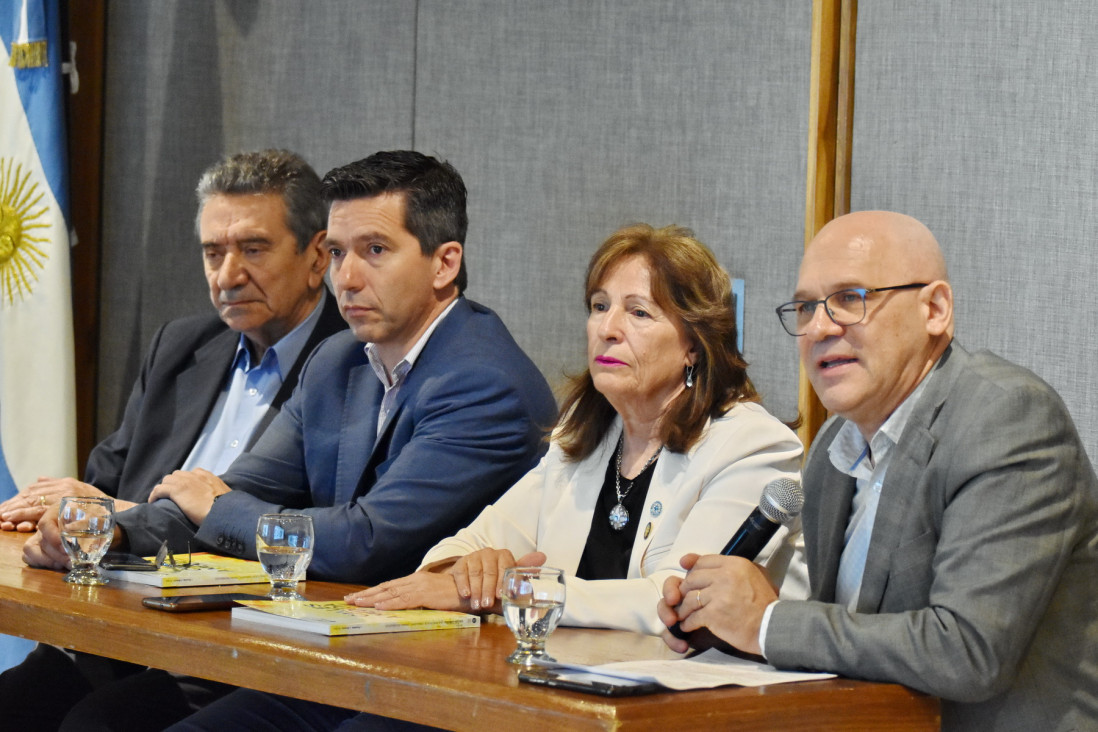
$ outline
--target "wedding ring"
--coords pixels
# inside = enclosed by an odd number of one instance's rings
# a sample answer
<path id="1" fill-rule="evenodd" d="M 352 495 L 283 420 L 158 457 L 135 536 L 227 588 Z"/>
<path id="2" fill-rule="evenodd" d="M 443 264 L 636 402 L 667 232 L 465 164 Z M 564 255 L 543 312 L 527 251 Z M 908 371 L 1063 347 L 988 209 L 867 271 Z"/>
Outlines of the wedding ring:
<path id="1" fill-rule="evenodd" d="M 696 597 L 699 610 L 700 609 L 705 606 L 703 605 L 700 589 L 696 592 Z"/>
<path id="2" fill-rule="evenodd" d="M 45 495 L 40 495 L 39 498 L 39 502 L 42 507 L 44 507 L 48 505 L 47 499 Z"/>

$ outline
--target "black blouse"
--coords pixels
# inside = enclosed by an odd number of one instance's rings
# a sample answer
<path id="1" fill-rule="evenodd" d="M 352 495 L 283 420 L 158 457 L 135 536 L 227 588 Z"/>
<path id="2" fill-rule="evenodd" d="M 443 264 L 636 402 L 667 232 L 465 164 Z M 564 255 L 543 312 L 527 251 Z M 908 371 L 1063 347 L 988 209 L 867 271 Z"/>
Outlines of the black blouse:
<path id="1" fill-rule="evenodd" d="M 632 481 L 621 478 L 623 490 L 629 482 L 633 484 L 621 503 L 629 513 L 629 522 L 619 531 L 610 526 L 609 513 L 618 502 L 615 488 L 616 456 L 612 452 L 594 512 L 584 551 L 575 575 L 583 579 L 623 579 L 627 577 L 630 557 L 638 527 L 647 522 L 648 518 L 644 512 L 646 497 L 657 460 L 647 467 Z"/>

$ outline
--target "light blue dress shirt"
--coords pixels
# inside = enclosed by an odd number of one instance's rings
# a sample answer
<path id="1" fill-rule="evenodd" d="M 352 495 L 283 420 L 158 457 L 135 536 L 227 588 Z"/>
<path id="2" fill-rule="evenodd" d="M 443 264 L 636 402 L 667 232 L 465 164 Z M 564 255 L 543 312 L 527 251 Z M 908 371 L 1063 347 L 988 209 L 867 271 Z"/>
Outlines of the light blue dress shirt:
<path id="1" fill-rule="evenodd" d="M 287 372 L 297 360 L 320 315 L 324 301 L 323 296 L 318 304 L 306 319 L 267 350 L 256 365 L 253 360 L 245 335 L 241 334 L 228 378 L 199 437 L 183 465 L 184 470 L 203 468 L 217 475 L 222 474 L 247 446 L 256 426 L 270 407 L 284 380 Z"/>
<path id="2" fill-rule="evenodd" d="M 856 611 L 867 557 L 881 491 L 894 449 L 899 440 L 912 412 L 933 373 L 932 371 L 887 419 L 867 443 L 855 425 L 849 421 L 842 427 L 829 447 L 829 458 L 835 468 L 855 479 L 855 491 L 852 501 L 852 510 L 844 536 L 844 548 L 841 554 L 836 582 L 836 601 L 852 612 Z"/>
<path id="3" fill-rule="evenodd" d="M 852 512 L 845 531 L 844 549 L 841 555 L 837 577 L 835 602 L 855 613 L 880 495 L 892 452 L 899 440 L 913 410 L 934 372 L 933 367 L 912 393 L 895 410 L 867 443 L 854 423 L 846 421 L 828 448 L 829 459 L 837 470 L 855 478 L 855 491 L 852 501 Z M 759 639 L 760 648 L 765 658 L 766 635 L 772 610 L 780 600 L 771 603 L 765 610 L 760 628 Z"/>

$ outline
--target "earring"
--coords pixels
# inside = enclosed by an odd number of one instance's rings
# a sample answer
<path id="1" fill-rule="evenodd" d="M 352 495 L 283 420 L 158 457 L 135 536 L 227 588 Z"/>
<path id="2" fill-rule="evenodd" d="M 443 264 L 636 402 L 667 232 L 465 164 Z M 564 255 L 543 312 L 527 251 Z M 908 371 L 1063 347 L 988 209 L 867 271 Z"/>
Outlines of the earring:
<path id="1" fill-rule="evenodd" d="M 686 388 L 693 388 L 694 382 L 695 366 L 691 364 L 685 367 L 685 384 Z"/>

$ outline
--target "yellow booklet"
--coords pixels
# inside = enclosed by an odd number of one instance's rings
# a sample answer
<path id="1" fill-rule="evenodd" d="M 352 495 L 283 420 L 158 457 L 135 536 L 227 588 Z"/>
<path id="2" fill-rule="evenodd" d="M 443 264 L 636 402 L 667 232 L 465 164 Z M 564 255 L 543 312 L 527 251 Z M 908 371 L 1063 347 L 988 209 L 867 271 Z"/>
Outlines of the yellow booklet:
<path id="1" fill-rule="evenodd" d="M 191 558 L 191 566 L 175 568 L 162 567 L 155 571 L 101 570 L 108 579 L 143 584 L 162 588 L 269 583 L 269 579 L 263 571 L 259 562 L 207 553 L 194 553 Z"/>
<path id="2" fill-rule="evenodd" d="M 479 616 L 457 612 L 421 609 L 386 611 L 349 605 L 342 601 L 288 601 L 246 600 L 237 602 L 244 607 L 232 608 L 232 619 L 333 636 L 361 634 L 468 628 L 480 626 Z"/>

